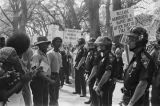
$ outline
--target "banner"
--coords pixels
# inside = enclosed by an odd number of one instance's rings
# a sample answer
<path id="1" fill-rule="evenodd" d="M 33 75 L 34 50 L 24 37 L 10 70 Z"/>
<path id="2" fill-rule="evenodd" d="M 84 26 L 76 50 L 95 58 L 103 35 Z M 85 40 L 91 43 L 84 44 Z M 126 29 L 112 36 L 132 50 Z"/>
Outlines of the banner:
<path id="1" fill-rule="evenodd" d="M 134 14 L 134 10 L 131 8 L 126 8 L 128 9 L 124 9 L 111 12 L 111 19 L 113 28 L 114 36 L 116 36 L 122 34 L 123 34 L 129 31 L 131 27 L 133 27 L 135 24 Z"/>
<path id="2" fill-rule="evenodd" d="M 73 29 L 65 29 L 63 40 L 65 44 L 66 43 L 70 44 L 70 43 L 74 45 L 78 44 L 77 43 L 77 41 L 81 36 L 81 30 Z"/>
<path id="3" fill-rule="evenodd" d="M 50 25 L 48 29 L 48 36 L 47 37 L 49 41 L 53 41 L 52 40 L 55 36 L 56 38 L 58 34 L 57 34 L 59 31 L 59 26 L 57 25 Z"/>

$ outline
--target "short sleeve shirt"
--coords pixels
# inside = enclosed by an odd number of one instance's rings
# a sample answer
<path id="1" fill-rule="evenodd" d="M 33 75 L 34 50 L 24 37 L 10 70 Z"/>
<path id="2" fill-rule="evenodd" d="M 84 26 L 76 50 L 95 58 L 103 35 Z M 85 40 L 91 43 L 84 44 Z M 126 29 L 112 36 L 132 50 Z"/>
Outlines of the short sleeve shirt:
<path id="1" fill-rule="evenodd" d="M 41 66 L 43 67 L 43 74 L 47 76 L 50 76 L 51 74 L 50 64 L 46 54 L 42 53 L 42 52 L 38 50 L 36 51 L 35 52 L 32 57 L 31 66 L 31 67 L 35 67 L 36 65 L 37 68 Z M 41 65 L 44 64 L 46 65 Z"/>
<path id="2" fill-rule="evenodd" d="M 77 53 L 75 61 L 77 65 L 79 63 L 82 57 L 86 57 L 87 56 L 87 52 L 86 48 L 83 47 L 79 49 Z"/>
<path id="3" fill-rule="evenodd" d="M 112 64 L 114 60 L 114 58 L 112 54 L 111 53 L 107 53 L 100 61 L 98 66 L 98 70 L 96 74 L 96 75 L 98 79 L 99 80 L 100 80 L 105 72 L 106 71 L 111 71 L 112 74 Z"/>
<path id="4" fill-rule="evenodd" d="M 93 67 L 94 57 L 94 52 L 96 51 L 92 50 L 88 52 L 87 57 L 88 61 L 86 61 L 85 65 L 86 63 L 86 70 L 89 71 L 89 75 L 90 74 Z"/>
<path id="5" fill-rule="evenodd" d="M 153 67 L 153 61 L 144 54 L 143 54 L 145 57 L 146 61 L 143 61 L 142 54 L 143 53 L 140 53 L 136 56 L 134 56 L 130 63 L 128 68 L 125 74 L 124 86 L 128 89 L 133 90 L 135 90 L 136 87 L 140 81 L 144 81 L 144 80 L 148 82 L 149 84 L 151 81 L 152 77 L 152 73 L 151 71 Z"/>
<path id="6" fill-rule="evenodd" d="M 51 70 L 51 72 L 59 73 L 60 69 L 62 66 L 62 57 L 60 53 L 61 52 L 55 52 L 54 50 L 50 50 L 47 54 L 48 59 L 49 59 Z"/>

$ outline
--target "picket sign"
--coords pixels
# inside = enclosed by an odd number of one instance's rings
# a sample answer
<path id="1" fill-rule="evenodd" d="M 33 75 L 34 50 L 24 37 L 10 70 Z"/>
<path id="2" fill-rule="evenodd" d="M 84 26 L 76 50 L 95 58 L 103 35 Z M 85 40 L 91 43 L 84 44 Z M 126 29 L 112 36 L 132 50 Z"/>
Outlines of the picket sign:
<path id="1" fill-rule="evenodd" d="M 128 8 L 119 10 L 116 11 L 112 11 L 111 14 L 111 20 L 113 28 L 114 36 L 121 35 L 119 34 L 124 34 L 129 31 L 131 27 L 135 26 L 135 25 L 134 10 L 131 8 Z"/>

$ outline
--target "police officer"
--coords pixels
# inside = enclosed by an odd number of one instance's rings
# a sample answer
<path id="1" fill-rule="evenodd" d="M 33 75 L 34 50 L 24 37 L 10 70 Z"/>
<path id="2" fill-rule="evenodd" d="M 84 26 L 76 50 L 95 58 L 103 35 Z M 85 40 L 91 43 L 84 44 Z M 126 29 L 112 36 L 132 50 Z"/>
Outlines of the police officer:
<path id="1" fill-rule="evenodd" d="M 78 41 L 78 49 L 79 47 L 75 61 L 76 62 L 75 67 L 75 92 L 72 93 L 75 94 L 81 94 L 81 89 L 82 91 L 82 95 L 79 97 L 85 97 L 86 95 L 86 84 L 84 74 L 85 73 L 84 64 L 87 53 L 87 51 L 84 47 L 85 43 L 85 39 L 84 38 L 80 38 Z"/>
<path id="2" fill-rule="evenodd" d="M 95 42 L 95 43 L 97 46 L 97 51 L 99 52 L 100 56 L 101 57 L 97 59 L 99 59 L 97 64 L 98 66 L 98 68 L 96 74 L 96 83 L 95 81 L 94 89 L 96 93 L 99 98 L 98 102 L 100 102 L 96 105 L 101 106 L 111 106 L 112 104 L 112 97 L 113 91 L 115 87 L 114 77 L 113 62 L 114 60 L 115 62 L 115 58 L 114 56 L 111 52 L 112 42 L 108 37 L 104 36 L 102 37 L 98 37 Z M 97 57 L 99 57 L 98 55 Z"/>
<path id="3" fill-rule="evenodd" d="M 88 77 L 91 73 L 91 71 L 93 67 L 94 55 L 96 51 L 96 48 L 94 43 L 95 39 L 93 38 L 92 38 L 88 41 L 87 46 L 88 52 L 87 57 L 85 63 L 86 72 L 85 70 L 86 76 L 87 79 Z M 92 78 L 89 83 L 89 86 L 90 96 L 89 100 L 84 103 L 86 104 L 90 104 L 91 100 L 92 102 L 93 95 L 93 91 L 94 93 L 93 88 L 95 80 L 95 78 Z"/>
<path id="4" fill-rule="evenodd" d="M 140 27 L 135 27 L 131 29 L 129 34 L 128 35 L 128 41 L 129 49 L 134 52 L 134 55 L 125 73 L 124 82 L 124 86 L 123 90 L 122 90 L 124 94 L 123 99 L 123 104 L 129 106 L 148 106 L 149 104 L 149 87 L 151 83 L 152 77 L 152 72 L 154 67 L 154 63 L 150 55 L 146 52 L 145 48 L 148 41 L 148 34 L 146 30 L 144 28 Z"/>
<path id="5" fill-rule="evenodd" d="M 156 66 L 155 73 L 153 75 L 152 89 L 152 93 L 151 91 L 152 94 L 151 101 L 152 106 L 159 106 L 160 104 L 160 97 L 159 99 L 160 95 L 160 89 L 159 91 L 160 85 L 160 79 L 159 81 L 160 75 L 160 26 L 156 32 L 156 37 L 157 43 L 154 48 L 155 49 L 151 52 L 151 56 L 152 55 Z"/>

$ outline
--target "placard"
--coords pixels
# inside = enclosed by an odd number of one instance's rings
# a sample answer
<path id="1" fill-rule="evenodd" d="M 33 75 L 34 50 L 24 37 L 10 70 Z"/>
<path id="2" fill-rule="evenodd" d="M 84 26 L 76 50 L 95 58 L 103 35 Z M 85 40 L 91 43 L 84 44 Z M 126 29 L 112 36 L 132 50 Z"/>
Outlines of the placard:
<path id="1" fill-rule="evenodd" d="M 124 9 L 111 12 L 111 20 L 113 28 L 114 36 L 115 36 L 126 33 L 127 32 L 129 32 L 130 28 L 134 26 L 135 26 L 135 25 L 134 10 L 131 8 L 126 8 L 128 9 Z"/>

